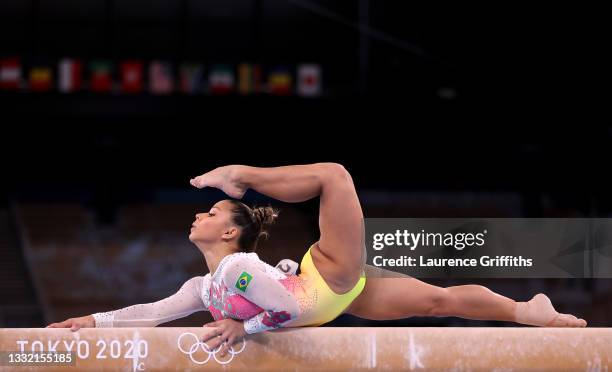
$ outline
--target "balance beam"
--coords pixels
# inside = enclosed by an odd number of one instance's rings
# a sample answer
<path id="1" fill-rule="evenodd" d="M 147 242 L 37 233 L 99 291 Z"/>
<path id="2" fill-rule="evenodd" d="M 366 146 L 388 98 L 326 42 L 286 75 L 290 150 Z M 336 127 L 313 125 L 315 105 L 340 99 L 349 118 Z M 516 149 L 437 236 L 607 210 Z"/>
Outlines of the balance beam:
<path id="1" fill-rule="evenodd" d="M 600 371 L 612 370 L 612 328 L 389 328 L 385 327 L 339 328 L 328 327 L 285 329 L 247 336 L 244 341 L 234 345 L 234 353 L 223 357 L 197 343 L 213 328 L 164 328 L 126 328 L 82 329 L 74 333 L 67 329 L 0 329 L 0 351 L 29 352 L 72 351 L 75 359 L 73 365 L 40 365 L 36 370 L 51 371 L 111 370 L 135 371 L 234 370 L 365 370 L 369 369 L 398 370 L 525 370 L 552 371 L 565 370 Z M 34 367 L 8 367 L 5 360 L 0 370 L 13 371 L 30 370 Z"/>

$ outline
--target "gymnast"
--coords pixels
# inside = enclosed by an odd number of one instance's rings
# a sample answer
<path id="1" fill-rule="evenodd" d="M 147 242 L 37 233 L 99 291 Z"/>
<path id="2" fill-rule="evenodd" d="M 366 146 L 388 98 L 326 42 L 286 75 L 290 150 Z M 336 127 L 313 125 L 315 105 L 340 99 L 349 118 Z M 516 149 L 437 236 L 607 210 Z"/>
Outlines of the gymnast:
<path id="1" fill-rule="evenodd" d="M 546 295 L 539 293 L 527 302 L 518 302 L 498 294 L 481 285 L 461 285 L 444 288 L 431 285 L 410 276 L 383 276 L 376 273 L 377 268 L 365 264 L 363 214 L 351 175 L 342 165 L 331 163 L 262 168 L 234 165 L 220 167 L 190 180 L 191 185 L 198 188 L 213 187 L 221 190 L 233 199 L 218 201 L 208 212 L 196 214 L 189 237 L 204 257 L 209 273 L 189 279 L 174 295 L 153 303 L 133 305 L 122 309 L 94 314 L 50 324 L 47 328 L 69 328 L 74 331 L 84 327 L 151 327 L 204 310 L 210 311 L 215 321 L 203 325 L 216 328 L 214 333 L 204 338 L 210 348 L 220 350 L 224 356 L 234 343 L 246 335 L 282 327 L 316 326 L 329 322 L 344 313 L 371 320 L 388 320 L 419 316 L 447 317 L 452 316 L 470 319 L 507 321 L 542 327 L 585 327 L 587 322 L 572 315 L 557 312 Z M 291 261 L 285 262 L 284 270 L 261 261 L 255 251 L 260 239 L 267 234 L 266 229 L 277 217 L 277 211 L 270 207 L 252 208 L 239 201 L 249 188 L 283 202 L 296 203 L 319 197 L 319 240 L 311 245 L 301 260 L 299 275 Z"/>

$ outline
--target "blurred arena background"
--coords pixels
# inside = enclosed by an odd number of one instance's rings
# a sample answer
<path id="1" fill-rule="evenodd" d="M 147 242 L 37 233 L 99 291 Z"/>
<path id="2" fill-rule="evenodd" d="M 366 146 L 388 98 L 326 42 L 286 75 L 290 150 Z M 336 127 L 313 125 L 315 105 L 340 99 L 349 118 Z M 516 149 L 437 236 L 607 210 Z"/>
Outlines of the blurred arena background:
<path id="1" fill-rule="evenodd" d="M 612 148 L 607 71 L 603 12 L 533 5 L 503 6 L 454 4 L 419 4 L 391 1 L 244 0 L 236 2 L 147 0 L 3 0 L 0 4 L 0 106 L 2 173 L 0 188 L 0 327 L 35 327 L 63 319 L 161 299 L 176 291 L 187 278 L 208 272 L 200 254 L 187 238 L 193 216 L 224 196 L 216 191 L 191 190 L 187 180 L 216 166 L 234 163 L 267 166 L 324 161 L 341 162 L 352 173 L 366 217 L 611 217 L 612 203 L 609 170 Z M 474 281 L 520 301 L 540 291 L 549 295 L 559 311 L 576 314 L 595 326 L 612 325 L 612 279 L 489 279 Z M 317 201 L 288 206 L 248 193 L 248 202 L 278 205 L 283 212 L 268 241 L 260 246 L 259 256 L 273 265 L 284 257 L 297 260 L 317 237 Z M 328 325 L 469 326 L 510 325 L 450 318 L 415 318 L 390 322 L 369 322 L 345 315 Z M 163 326 L 202 325 L 211 316 L 199 313 Z M 446 286 L 469 282 L 439 279 L 426 282 Z"/>

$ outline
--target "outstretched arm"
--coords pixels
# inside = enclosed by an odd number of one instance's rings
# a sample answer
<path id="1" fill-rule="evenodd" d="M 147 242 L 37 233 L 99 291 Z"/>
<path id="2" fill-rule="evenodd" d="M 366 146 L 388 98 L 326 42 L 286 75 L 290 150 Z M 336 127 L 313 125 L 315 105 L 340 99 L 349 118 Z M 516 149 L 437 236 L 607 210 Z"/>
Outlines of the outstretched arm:
<path id="1" fill-rule="evenodd" d="M 139 304 L 108 312 L 92 314 L 95 320 L 96 327 L 153 327 L 180 318 L 185 317 L 197 311 L 207 310 L 201 296 L 204 277 L 194 277 L 183 284 L 183 286 L 174 294 L 166 298 L 156 302 L 144 304 Z"/>

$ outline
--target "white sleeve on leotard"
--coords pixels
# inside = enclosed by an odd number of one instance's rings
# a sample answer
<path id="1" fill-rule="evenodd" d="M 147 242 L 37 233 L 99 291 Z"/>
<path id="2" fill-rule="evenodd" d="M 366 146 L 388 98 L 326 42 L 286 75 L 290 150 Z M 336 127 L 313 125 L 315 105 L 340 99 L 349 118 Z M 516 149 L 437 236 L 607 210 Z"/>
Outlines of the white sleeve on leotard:
<path id="1" fill-rule="evenodd" d="M 153 327 L 180 318 L 185 317 L 195 312 L 208 309 L 208 289 L 210 286 L 210 273 L 203 277 L 201 276 L 192 278 L 185 282 L 175 294 L 156 302 L 144 304 L 139 304 L 112 311 L 92 314 L 95 320 L 95 326 L 99 328 L 106 327 Z"/>
<path id="2" fill-rule="evenodd" d="M 299 314 L 299 305 L 294 295 L 279 282 L 278 276 L 283 274 L 265 263 L 254 256 L 240 255 L 233 259 L 230 265 L 224 268 L 222 276 L 226 286 L 233 292 L 242 296 L 263 309 L 264 311 L 244 321 L 245 331 L 250 334 L 287 325 L 290 321 L 295 319 Z"/>

